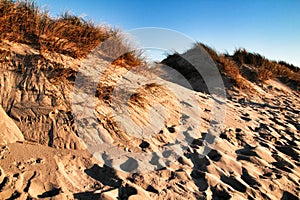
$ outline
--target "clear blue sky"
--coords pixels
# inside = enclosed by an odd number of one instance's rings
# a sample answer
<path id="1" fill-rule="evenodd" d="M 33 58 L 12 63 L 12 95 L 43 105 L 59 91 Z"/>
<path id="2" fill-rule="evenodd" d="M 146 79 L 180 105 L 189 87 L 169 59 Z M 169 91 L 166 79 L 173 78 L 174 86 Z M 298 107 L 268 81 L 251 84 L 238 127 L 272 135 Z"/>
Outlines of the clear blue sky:
<path id="1" fill-rule="evenodd" d="M 197 41 L 207 44 L 220 52 L 227 50 L 230 54 L 236 48 L 243 47 L 250 51 L 256 52 L 260 53 L 268 58 L 276 60 L 283 60 L 298 66 L 300 66 L 300 0 L 227 0 L 192 0 L 188 1 L 170 0 L 128 0 L 124 1 L 118 0 L 89 1 L 77 0 L 39 0 L 37 3 L 50 11 L 52 16 L 56 16 L 67 10 L 73 14 L 85 16 L 93 20 L 97 23 L 103 23 L 118 27 L 125 31 L 137 28 L 148 27 L 158 27 L 172 29 L 180 32 L 192 38 Z"/>

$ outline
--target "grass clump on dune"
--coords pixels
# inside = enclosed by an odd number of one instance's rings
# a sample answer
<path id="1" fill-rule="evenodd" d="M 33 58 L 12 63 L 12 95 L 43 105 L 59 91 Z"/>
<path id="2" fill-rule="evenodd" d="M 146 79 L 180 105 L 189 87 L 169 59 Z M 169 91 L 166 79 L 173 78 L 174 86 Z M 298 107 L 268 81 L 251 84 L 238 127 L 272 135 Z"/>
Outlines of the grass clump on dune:
<path id="1" fill-rule="evenodd" d="M 295 86 L 299 85 L 300 81 L 300 69 L 294 66 L 283 61 L 276 62 L 268 59 L 261 55 L 257 53 L 251 53 L 242 48 L 234 51 L 233 55 L 223 54 L 219 54 L 214 50 L 206 45 L 202 44 L 199 44 L 209 53 L 212 58 L 218 65 L 221 72 L 223 72 L 230 77 L 233 82 L 240 88 L 247 88 L 247 84 L 244 80 L 246 79 L 252 81 L 259 82 L 263 82 L 267 80 L 277 78 L 285 82 L 292 82 Z M 255 76 L 250 78 L 249 74 L 243 72 L 247 65 L 249 67 L 253 70 L 251 76 Z"/>
<path id="2" fill-rule="evenodd" d="M 41 51 L 41 53 L 48 51 L 70 56 L 74 58 L 83 58 L 87 56 L 89 52 L 109 38 L 115 38 L 113 43 L 105 46 L 105 53 L 109 53 L 109 55 L 118 55 L 118 58 L 113 58 L 113 64 L 126 64 L 133 67 L 142 64 L 142 59 L 140 54 L 131 49 L 130 45 L 124 41 L 120 30 L 103 25 L 95 25 L 92 21 L 88 21 L 78 16 L 72 15 L 67 12 L 57 18 L 51 18 L 46 11 L 43 11 L 31 1 L 23 1 L 1 0 L 0 7 L 0 39 L 15 42 L 28 44 Z M 120 56 L 120 50 L 122 54 Z"/>

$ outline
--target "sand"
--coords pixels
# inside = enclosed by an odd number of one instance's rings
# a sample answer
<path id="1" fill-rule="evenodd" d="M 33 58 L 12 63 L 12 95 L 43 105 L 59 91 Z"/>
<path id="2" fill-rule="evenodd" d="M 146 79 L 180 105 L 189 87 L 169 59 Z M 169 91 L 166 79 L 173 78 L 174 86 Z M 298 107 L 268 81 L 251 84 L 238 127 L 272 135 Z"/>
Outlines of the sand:
<path id="1" fill-rule="evenodd" d="M 85 111 L 93 110 L 98 123 L 88 127 L 101 131 L 101 141 L 98 135 L 83 135 L 76 131 L 88 126 L 73 122 L 72 97 L 73 92 L 80 92 L 80 87 L 74 88 L 74 81 L 69 75 L 78 71 L 80 62 L 71 58 L 55 57 L 45 59 L 30 47 L 22 45 L 7 43 L 3 49 L 11 52 L 11 57 L 1 63 L 0 88 L 1 95 L 0 122 L 0 199 L 131 199 L 298 199 L 300 192 L 299 184 L 300 172 L 299 166 L 300 120 L 300 94 L 275 79 L 256 85 L 251 93 L 236 89 L 227 90 L 227 97 L 224 102 L 213 104 L 215 100 L 211 95 L 191 90 L 153 75 L 149 77 L 147 73 L 131 71 L 121 67 L 114 67 L 102 60 L 100 65 L 101 88 L 115 87 L 115 93 L 111 94 L 108 90 L 102 91 L 92 99 L 95 105 Z M 224 108 L 225 117 L 215 137 L 213 144 L 209 144 L 207 137 L 211 123 L 215 125 L 220 122 L 211 122 L 214 106 Z M 12 55 L 18 55 L 22 58 L 29 56 L 42 61 L 31 64 L 40 68 L 33 68 L 26 64 L 24 73 L 17 70 L 20 65 L 6 63 L 22 62 Z M 125 88 L 132 92 L 129 96 L 119 92 Z M 57 67 L 57 71 L 51 71 L 51 66 Z M 128 102 L 124 108 L 123 100 Z"/>

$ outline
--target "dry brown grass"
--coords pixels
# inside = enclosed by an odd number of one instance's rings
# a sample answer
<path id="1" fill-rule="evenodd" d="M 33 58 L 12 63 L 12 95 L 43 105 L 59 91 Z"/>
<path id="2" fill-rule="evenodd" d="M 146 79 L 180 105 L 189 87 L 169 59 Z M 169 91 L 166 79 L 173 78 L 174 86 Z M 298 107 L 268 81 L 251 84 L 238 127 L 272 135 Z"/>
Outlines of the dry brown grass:
<path id="1" fill-rule="evenodd" d="M 249 88 L 246 79 L 251 80 L 249 81 L 263 82 L 267 80 L 277 78 L 286 82 L 291 82 L 295 85 L 296 83 L 296 89 L 300 83 L 300 69 L 294 66 L 283 61 L 278 62 L 272 61 L 257 53 L 251 53 L 244 49 L 237 49 L 232 56 L 227 54 L 219 54 L 213 49 L 203 44 L 197 44 L 200 45 L 207 51 L 218 66 L 222 74 L 227 75 L 231 80 L 234 84 L 240 88 Z M 255 79 L 252 79 L 252 77 L 242 76 L 241 72 L 243 65 L 247 65 L 252 67 L 255 71 Z"/>
<path id="2" fill-rule="evenodd" d="M 225 74 L 229 76 L 236 86 L 242 89 L 246 89 L 249 87 L 245 80 L 246 79 L 242 77 L 240 73 L 239 67 L 237 65 L 232 59 L 227 57 L 223 55 L 220 55 L 218 60 L 221 65 L 221 69 L 222 67 Z"/>
<path id="3" fill-rule="evenodd" d="M 238 64 L 232 59 L 230 57 L 226 56 L 223 54 L 218 54 L 214 49 L 204 44 L 200 43 L 197 45 L 199 45 L 205 49 L 209 54 L 213 60 L 214 60 L 218 67 L 221 73 L 226 76 L 230 78 L 230 79 L 234 84 L 236 86 L 242 89 L 244 89 L 248 88 L 248 86 L 245 82 L 245 79 L 241 76 Z"/>
<path id="4" fill-rule="evenodd" d="M 74 58 L 83 58 L 92 50 L 100 44 L 110 38 L 115 38 L 113 44 L 106 44 L 105 51 L 110 52 L 110 55 L 119 55 L 116 57 L 112 57 L 113 64 L 120 65 L 129 65 L 133 67 L 141 64 L 142 60 L 140 53 L 132 50 L 129 44 L 123 41 L 120 30 L 105 26 L 96 25 L 91 21 L 87 21 L 82 18 L 72 15 L 67 12 L 56 19 L 50 18 L 46 11 L 42 11 L 31 1 L 20 1 L 15 2 L 11 0 L 0 0 L 0 36 L 1 40 L 7 40 L 16 42 L 29 44 L 40 51 L 41 53 L 49 51 L 70 56 Z M 119 56 L 120 48 L 122 53 Z"/>
<path id="5" fill-rule="evenodd" d="M 232 57 L 238 64 L 243 65 L 249 65 L 255 68 L 256 68 L 258 80 L 261 81 L 265 81 L 269 79 L 276 78 L 283 79 L 281 78 L 292 80 L 299 82 L 300 82 L 300 69 L 292 65 L 287 64 L 286 62 L 280 61 L 281 62 L 272 61 L 257 53 L 253 53 L 249 52 L 244 49 L 237 49 L 234 53 Z"/>
<path id="6" fill-rule="evenodd" d="M 109 85 L 109 86 L 104 85 L 100 84 L 98 88 L 97 86 L 96 95 L 94 95 L 104 102 L 108 104 L 112 103 L 111 102 L 112 95 L 113 93 L 114 87 Z"/>

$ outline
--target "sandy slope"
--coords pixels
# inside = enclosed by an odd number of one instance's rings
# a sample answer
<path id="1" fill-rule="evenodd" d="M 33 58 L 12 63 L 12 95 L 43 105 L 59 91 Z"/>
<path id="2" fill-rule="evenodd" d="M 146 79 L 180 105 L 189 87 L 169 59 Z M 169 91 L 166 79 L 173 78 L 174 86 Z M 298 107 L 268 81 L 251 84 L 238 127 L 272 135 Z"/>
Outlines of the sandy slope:
<path id="1" fill-rule="evenodd" d="M 122 85 L 133 93 L 129 98 L 120 94 L 111 94 L 109 90 L 102 90 L 93 100 L 96 106 L 95 111 L 98 122 L 95 127 L 101 130 L 102 137 L 111 149 L 78 134 L 86 142 L 84 146 L 76 134 L 76 130 L 80 130 L 80 124 L 74 124 L 71 102 L 72 78 L 68 78 L 79 67 L 70 58 L 61 59 L 53 58 L 52 62 L 45 60 L 39 63 L 56 62 L 55 67 L 60 66 L 57 70 L 52 71 L 48 68 L 50 64 L 40 65 L 45 70 L 28 68 L 21 75 L 16 65 L 1 65 L 1 69 L 5 75 L 1 75 L 1 103 L 12 119 L 0 110 L 2 135 L 11 139 L 0 146 L 0 199 L 50 198 L 55 199 L 228 199 L 297 199 L 300 194 L 299 180 L 300 106 L 299 94 L 293 91 L 276 80 L 271 80 L 256 86 L 251 94 L 240 91 L 228 91 L 225 120 L 208 154 L 203 155 L 203 150 L 207 143 L 208 128 L 212 118 L 212 99 L 210 95 L 192 91 L 176 84 L 162 80 L 156 76 L 148 77 L 146 83 L 142 80 L 148 74 L 129 72 L 123 68 L 110 66 L 103 60 L 100 84 L 101 88 L 117 87 L 122 91 Z M 27 139 L 21 142 L 14 142 L 23 138 L 13 123 L 12 118 Z M 167 155 L 166 146 L 176 153 L 174 157 Z M 128 87 L 138 83 L 147 84 L 137 89 Z M 162 152 L 162 157 L 155 161 L 154 152 Z M 7 126 L 15 127 L 13 131 L 5 131 Z M 117 105 L 124 105 L 121 97 L 128 102 L 127 107 Z M 21 84 L 22 89 L 15 91 L 6 88 L 18 88 Z M 171 162 L 162 162 L 167 160 L 163 160 L 164 155 Z M 176 141 L 184 141 L 180 145 L 176 145 Z M 138 155 L 135 160 L 129 157 L 134 155 Z M 12 139 L 11 134 L 16 135 L 17 139 Z M 51 74 L 56 73 L 54 79 Z M 111 95 L 119 97 L 113 99 Z M 90 151 L 84 150 L 86 146 Z M 20 92 L 21 98 L 17 98 Z M 120 85 L 121 76 L 123 81 Z M 94 158 L 90 153 L 94 153 Z"/>
<path id="2" fill-rule="evenodd" d="M 12 143 L 18 141 L 23 141 L 24 139 L 24 138 L 21 132 L 12 119 L 8 117 L 6 113 L 3 109 L 1 105 L 0 107 L 0 120 L 1 118 L 0 125 L 1 129 L 0 138 L 0 145 L 4 145 L 8 143 Z"/>

